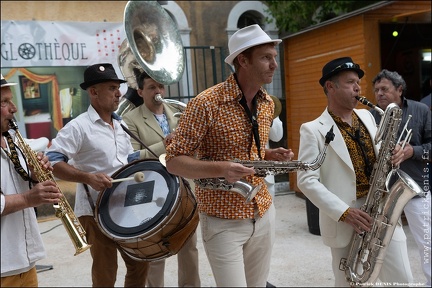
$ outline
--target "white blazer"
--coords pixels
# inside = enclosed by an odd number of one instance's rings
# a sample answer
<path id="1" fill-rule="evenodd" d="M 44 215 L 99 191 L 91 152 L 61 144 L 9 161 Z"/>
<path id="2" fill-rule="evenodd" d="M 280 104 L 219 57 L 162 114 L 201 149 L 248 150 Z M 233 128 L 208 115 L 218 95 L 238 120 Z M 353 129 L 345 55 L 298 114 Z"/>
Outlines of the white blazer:
<path id="1" fill-rule="evenodd" d="M 350 225 L 338 221 L 342 214 L 350 207 L 354 207 L 359 208 L 356 204 L 356 176 L 346 144 L 336 124 L 326 108 L 322 115 L 310 122 L 301 125 L 300 132 L 299 161 L 312 162 L 323 148 L 325 141 L 325 136 L 332 126 L 334 126 L 333 131 L 335 135 L 334 139 L 328 146 L 325 159 L 321 167 L 314 171 L 301 171 L 297 172 L 297 183 L 298 187 L 311 202 L 319 208 L 320 231 L 324 244 L 330 247 L 339 248 L 347 246 L 351 240 L 354 230 Z M 354 109 L 354 111 L 366 127 L 373 140 L 378 129 L 371 113 L 365 109 Z M 377 156 L 379 147 L 375 144 L 375 153 Z"/>

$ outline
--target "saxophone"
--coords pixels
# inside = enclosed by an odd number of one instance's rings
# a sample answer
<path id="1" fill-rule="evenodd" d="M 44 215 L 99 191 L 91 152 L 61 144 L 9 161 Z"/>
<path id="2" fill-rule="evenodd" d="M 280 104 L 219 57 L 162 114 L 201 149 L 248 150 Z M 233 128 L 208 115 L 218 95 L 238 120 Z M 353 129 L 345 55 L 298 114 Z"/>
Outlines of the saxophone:
<path id="1" fill-rule="evenodd" d="M 276 175 L 299 171 L 314 170 L 318 169 L 322 164 L 324 162 L 328 145 L 334 138 L 333 125 L 326 135 L 324 147 L 315 160 L 310 163 L 302 162 L 297 160 L 291 161 L 273 161 L 251 160 L 234 160 L 231 162 L 239 163 L 247 167 L 253 167 L 255 170 L 255 176 L 262 177 L 269 175 Z M 254 186 L 243 179 L 230 184 L 225 178 L 204 178 L 202 179 L 195 179 L 194 181 L 200 188 L 219 190 L 230 191 L 238 193 L 245 197 L 247 203 L 251 202 L 260 189 L 261 185 Z"/>
<path id="2" fill-rule="evenodd" d="M 404 207 L 412 197 L 423 194 L 420 186 L 407 174 L 397 167 L 393 167 L 390 160 L 391 155 L 394 148 L 398 142 L 396 138 L 401 120 L 402 110 L 394 103 L 389 104 L 385 112 L 373 104 L 363 97 L 356 97 L 358 101 L 374 109 L 380 113 L 382 117 L 375 139 L 375 143 L 382 141 L 378 157 L 372 172 L 370 182 L 370 186 L 365 203 L 360 209 L 370 215 L 373 219 L 373 223 L 370 231 L 359 234 L 355 233 L 351 242 L 350 250 L 347 258 L 341 258 L 339 270 L 345 271 L 345 275 L 347 280 L 351 286 L 369 286 L 374 284 L 379 274 L 386 255 L 386 251 Z M 407 132 L 406 138 L 410 137 L 410 131 Z"/>
<path id="3" fill-rule="evenodd" d="M 85 234 L 86 234 L 83 228 L 66 199 L 66 198 L 62 192 L 63 195 L 60 200 L 60 202 L 53 205 L 56 217 L 60 218 L 65 228 L 75 247 L 76 251 L 75 256 L 85 251 L 91 247 L 84 239 Z M 25 141 L 18 130 L 18 125 L 14 120 L 10 120 L 10 127 L 15 130 L 18 144 L 22 150 L 30 165 L 33 167 L 35 175 L 38 181 L 41 182 L 49 180 L 57 184 L 52 172 L 44 169 L 40 164 L 37 155 Z M 60 188 L 57 186 L 61 192 Z"/>

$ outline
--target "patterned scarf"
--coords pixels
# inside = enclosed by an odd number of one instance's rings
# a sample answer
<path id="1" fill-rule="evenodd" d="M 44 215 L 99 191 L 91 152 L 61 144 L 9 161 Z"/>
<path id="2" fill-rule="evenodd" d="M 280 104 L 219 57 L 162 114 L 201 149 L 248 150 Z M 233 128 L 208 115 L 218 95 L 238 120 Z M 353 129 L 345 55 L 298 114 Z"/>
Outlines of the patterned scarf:
<path id="1" fill-rule="evenodd" d="M 11 136 L 8 132 L 6 132 L 2 134 L 4 135 L 6 139 L 9 147 L 10 149 L 10 153 L 5 149 L 2 148 L 5 153 L 6 153 L 13 163 L 15 169 L 25 182 L 26 181 L 31 181 L 31 178 L 30 178 L 28 173 L 24 170 L 20 163 L 20 162 L 16 148 L 16 146 Z"/>

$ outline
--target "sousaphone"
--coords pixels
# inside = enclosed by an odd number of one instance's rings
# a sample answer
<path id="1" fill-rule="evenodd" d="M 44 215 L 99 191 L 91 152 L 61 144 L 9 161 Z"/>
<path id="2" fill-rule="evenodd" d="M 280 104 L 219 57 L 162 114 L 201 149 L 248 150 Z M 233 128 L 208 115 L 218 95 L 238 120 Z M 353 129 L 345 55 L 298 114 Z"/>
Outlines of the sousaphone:
<path id="1" fill-rule="evenodd" d="M 176 25 L 172 19 L 162 6 L 155 1 L 129 1 L 125 7 L 124 18 L 124 23 L 127 40 L 127 44 L 123 43 L 120 51 L 119 62 L 120 68 L 126 72 L 134 68 L 141 68 L 152 78 L 156 81 L 162 84 L 169 85 L 179 81 L 184 71 L 184 52 L 181 38 Z M 132 70 L 132 73 L 126 73 L 128 77 L 132 75 L 135 76 Z M 129 56 L 131 50 L 134 57 Z"/>
<path id="2" fill-rule="evenodd" d="M 184 59 L 184 52 L 181 38 L 176 25 L 170 16 L 157 1 L 129 1 L 126 5 L 124 13 L 124 22 L 126 37 L 120 47 L 118 59 L 118 63 L 125 80 L 127 81 L 129 88 L 127 92 L 124 96 L 116 112 L 119 116 L 142 104 L 142 99 L 137 93 L 138 86 L 136 82 L 136 75 L 144 71 L 154 80 L 162 84 L 169 85 L 178 82 L 181 78 L 185 68 Z"/>

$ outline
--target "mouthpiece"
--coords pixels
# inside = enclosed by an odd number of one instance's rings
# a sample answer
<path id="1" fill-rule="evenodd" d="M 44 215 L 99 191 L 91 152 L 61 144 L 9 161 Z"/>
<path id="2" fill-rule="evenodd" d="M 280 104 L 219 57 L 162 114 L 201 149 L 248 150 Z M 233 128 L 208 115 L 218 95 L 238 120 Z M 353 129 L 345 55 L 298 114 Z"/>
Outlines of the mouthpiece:
<path id="1" fill-rule="evenodd" d="M 384 111 L 377 106 L 375 105 L 366 98 L 361 96 L 355 96 L 355 97 L 358 101 L 364 105 L 368 106 L 374 109 L 375 110 L 382 116 L 384 115 Z"/>
<path id="2" fill-rule="evenodd" d="M 12 129 L 16 131 L 17 129 L 18 131 L 18 125 L 15 119 L 15 118 L 9 120 L 9 125 L 10 129 Z"/>
<path id="3" fill-rule="evenodd" d="M 162 94 L 156 94 L 154 98 L 156 100 L 154 101 L 160 102 L 164 102 L 164 98 L 160 95 Z"/>

